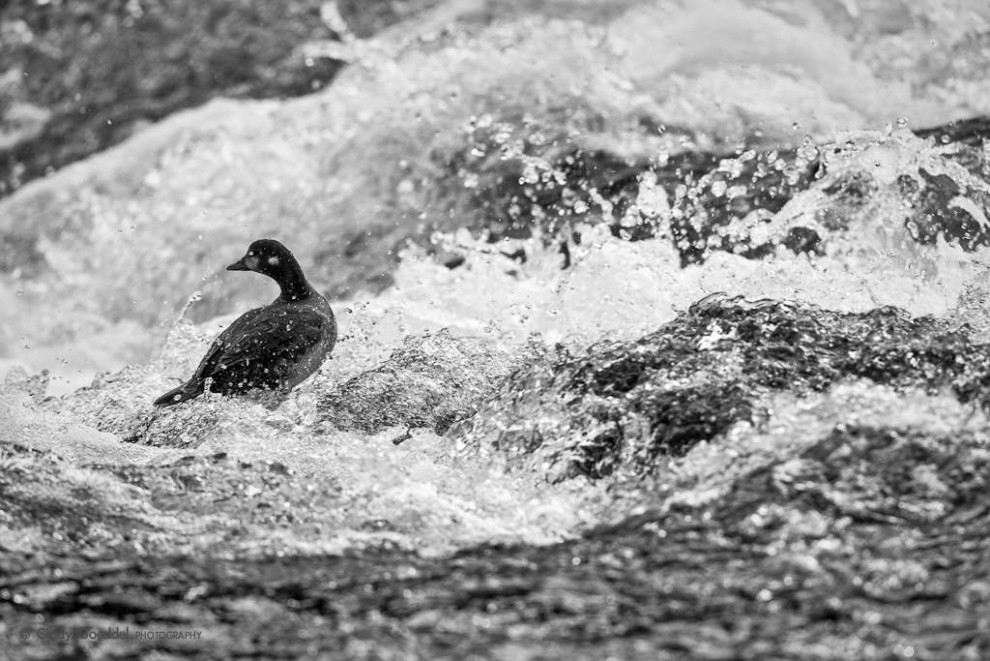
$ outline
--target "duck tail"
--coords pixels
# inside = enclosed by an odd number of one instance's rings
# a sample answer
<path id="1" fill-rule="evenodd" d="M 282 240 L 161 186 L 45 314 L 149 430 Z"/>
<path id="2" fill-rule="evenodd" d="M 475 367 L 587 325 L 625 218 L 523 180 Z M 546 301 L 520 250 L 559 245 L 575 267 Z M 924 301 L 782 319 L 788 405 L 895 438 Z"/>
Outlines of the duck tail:
<path id="1" fill-rule="evenodd" d="M 203 392 L 202 384 L 198 384 L 194 381 L 190 381 L 174 389 L 169 391 L 155 400 L 153 404 L 157 407 L 165 407 L 172 406 L 196 397 Z"/>

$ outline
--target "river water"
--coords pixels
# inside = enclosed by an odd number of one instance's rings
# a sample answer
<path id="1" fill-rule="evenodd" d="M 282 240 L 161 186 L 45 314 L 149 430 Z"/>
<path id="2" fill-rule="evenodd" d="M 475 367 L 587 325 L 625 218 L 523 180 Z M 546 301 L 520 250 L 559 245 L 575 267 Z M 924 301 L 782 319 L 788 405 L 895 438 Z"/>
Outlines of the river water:
<path id="1" fill-rule="evenodd" d="M 134 552 L 211 554 L 224 557 L 327 554 L 388 544 L 433 558 L 485 542 L 556 543 L 633 513 L 643 499 L 606 480 L 564 479 L 540 461 L 517 466 L 422 428 L 398 446 L 403 425 L 370 433 L 335 429 L 316 414 L 323 392 L 377 367 L 410 338 L 443 328 L 519 357 L 532 343 L 579 352 L 598 340 L 632 340 L 660 327 L 712 292 L 820 306 L 834 312 L 866 312 L 886 305 L 971 325 L 977 335 L 987 329 L 985 247 L 969 250 L 944 238 L 922 245 L 904 220 L 912 214 L 897 182 L 942 174 L 962 190 L 947 206 L 965 209 L 986 230 L 987 177 L 952 160 L 956 144 L 917 136 L 913 130 L 990 113 L 986 72 L 990 8 L 977 1 L 708 2 L 451 3 L 375 38 L 333 48 L 351 64 L 327 90 L 299 99 L 258 102 L 219 101 L 174 116 L 107 151 L 0 200 L 0 228 L 30 227 L 39 257 L 0 277 L 0 369 L 13 371 L 0 398 L 0 438 L 60 457 L 54 484 L 36 476 L 37 488 L 56 500 L 90 492 L 94 507 L 151 526 L 127 536 Z M 782 237 L 792 226 L 816 227 L 823 247 L 809 256 L 778 247 L 760 260 L 719 249 L 686 266 L 673 236 L 675 198 L 642 174 L 635 198 L 620 211 L 586 181 L 587 204 L 566 217 L 569 267 L 545 222 L 527 234 L 494 239 L 499 229 L 472 206 L 490 171 L 469 164 L 515 160 L 532 183 L 562 177 L 553 143 L 661 166 L 681 154 L 803 149 L 826 165 L 824 179 L 794 194 L 781 209 L 718 230 L 732 241 Z M 278 409 L 215 398 L 195 403 L 168 424 L 181 431 L 171 441 L 124 443 L 121 428 L 149 414 L 150 401 L 188 375 L 213 336 L 239 313 L 270 300 L 275 288 L 259 276 L 222 271 L 259 236 L 276 236 L 296 253 L 314 284 L 332 294 L 342 336 L 331 361 Z M 984 418 L 943 393 L 898 395 L 883 386 L 853 381 L 808 398 L 789 393 L 767 395 L 776 423 L 769 429 L 735 426 L 722 445 L 704 443 L 662 470 L 683 489 L 670 502 L 697 504 L 725 493 L 736 476 L 851 421 L 929 429 L 983 424 Z M 202 467 L 210 498 L 121 477 L 132 469 L 146 476 L 184 457 Z M 52 552 L 60 543 L 45 526 L 18 525 L 0 540 L 9 549 Z M 869 192 L 839 228 L 826 222 L 837 205 L 831 184 L 853 178 Z M 289 477 L 275 486 L 240 475 L 235 464 L 283 467 Z M 609 225 L 649 224 L 654 237 L 630 242 Z M 279 522 L 249 513 L 256 500 L 297 517 Z M 47 399 L 31 395 L 25 377 L 48 369 Z M 480 129 L 501 154 L 470 152 Z M 95 546 L 121 538 L 111 529 L 86 534 Z M 452 253 L 465 259 L 454 269 L 442 263 Z"/>

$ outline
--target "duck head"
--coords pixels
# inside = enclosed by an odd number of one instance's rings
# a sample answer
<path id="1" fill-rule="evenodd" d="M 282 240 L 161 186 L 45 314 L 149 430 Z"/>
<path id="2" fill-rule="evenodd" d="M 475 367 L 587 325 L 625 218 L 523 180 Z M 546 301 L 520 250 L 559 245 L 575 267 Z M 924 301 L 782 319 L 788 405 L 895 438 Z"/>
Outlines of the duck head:
<path id="1" fill-rule="evenodd" d="M 260 239 L 253 242 L 249 247 L 246 254 L 239 260 L 227 266 L 227 270 L 234 271 L 253 271 L 271 277 L 280 285 L 283 297 L 295 300 L 303 297 L 309 291 L 309 286 L 297 261 L 290 251 L 281 243 L 272 239 Z"/>
<path id="2" fill-rule="evenodd" d="M 294 256 L 284 245 L 274 239 L 261 239 L 255 241 L 250 245 L 246 254 L 239 260 L 227 266 L 227 270 L 234 271 L 254 271 L 277 279 L 277 275 L 296 263 Z"/>

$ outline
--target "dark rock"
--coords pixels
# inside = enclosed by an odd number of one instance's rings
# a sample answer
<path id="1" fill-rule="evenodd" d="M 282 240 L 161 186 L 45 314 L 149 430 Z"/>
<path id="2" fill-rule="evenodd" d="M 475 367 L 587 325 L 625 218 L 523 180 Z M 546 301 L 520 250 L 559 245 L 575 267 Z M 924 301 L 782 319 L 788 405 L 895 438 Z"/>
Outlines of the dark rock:
<path id="1" fill-rule="evenodd" d="M 467 144 L 459 152 L 435 154 L 439 167 L 449 174 L 449 182 L 436 195 L 449 206 L 445 215 L 468 219 L 466 226 L 483 234 L 490 241 L 539 235 L 550 241 L 568 233 L 575 222 L 606 222 L 615 236 L 634 241 L 653 238 L 660 230 L 655 220 L 629 214 L 637 201 L 643 176 L 653 178 L 674 204 L 669 230 L 685 264 L 701 261 L 713 250 L 727 250 L 751 257 L 762 257 L 772 250 L 774 245 L 751 245 L 738 233 L 726 235 L 722 229 L 756 211 L 767 217 L 780 210 L 795 192 L 805 189 L 818 176 L 819 162 L 805 150 L 741 151 L 731 155 L 679 147 L 659 162 L 653 158 L 621 156 L 600 147 L 584 147 L 567 134 L 529 120 L 510 118 L 475 123 L 469 128 Z M 811 229 L 796 228 L 781 243 L 795 251 L 818 252 L 820 240 Z M 672 145 L 679 134 L 675 129 L 664 129 Z M 643 130 L 656 135 L 656 126 L 645 125 Z M 680 136 L 688 145 L 693 141 L 687 132 Z"/>
<path id="2" fill-rule="evenodd" d="M 713 250 L 722 250 L 753 258 L 761 258 L 774 251 L 775 243 L 753 243 L 750 232 L 727 231 L 732 224 L 751 220 L 757 224 L 767 221 L 785 205 L 797 192 L 807 189 L 822 174 L 817 153 L 805 154 L 802 150 L 772 151 L 749 150 L 736 157 L 721 160 L 718 166 L 696 179 L 689 175 L 683 181 L 684 186 L 670 192 L 674 200 L 671 230 L 683 264 L 702 262 Z M 782 242 L 799 249 L 817 246 L 818 238 L 801 240 L 799 233 Z M 806 237 L 812 230 L 799 228 Z"/>
<path id="3" fill-rule="evenodd" d="M 966 146 L 978 149 L 982 148 L 984 141 L 990 138 L 990 117 L 983 116 L 953 121 L 941 126 L 929 127 L 914 131 L 919 137 L 926 138 L 931 137 L 943 144 L 960 143 Z"/>
<path id="4" fill-rule="evenodd" d="M 442 435 L 455 422 L 470 417 L 494 391 L 513 365 L 513 359 L 488 341 L 470 338 L 455 338 L 445 329 L 428 335 L 407 338 L 403 347 L 397 350 L 379 367 L 361 374 L 335 387 L 320 399 L 319 408 L 321 418 L 341 429 L 353 429 L 374 433 L 395 425 L 428 428 Z"/>
<path id="5" fill-rule="evenodd" d="M 237 400 L 212 399 L 200 405 L 177 407 L 173 410 L 156 409 L 149 404 L 148 369 L 128 367 L 118 373 L 99 375 L 92 385 L 78 390 L 61 401 L 60 410 L 70 412 L 80 420 L 101 431 L 110 433 L 126 442 L 159 447 L 190 448 L 199 446 L 207 439 L 222 433 L 219 423 L 227 418 L 225 407 L 217 402 L 229 401 L 231 406 L 237 406 Z"/>
<path id="6" fill-rule="evenodd" d="M 781 246 L 799 254 L 823 254 L 827 238 L 820 231 L 840 232 L 857 223 L 865 223 L 879 186 L 872 173 L 852 167 L 831 173 L 818 145 L 808 142 L 798 147 L 767 148 L 754 137 L 753 144 L 722 153 L 686 148 L 672 149 L 663 159 L 623 156 L 601 147 L 587 148 L 569 135 L 530 120 L 492 118 L 471 125 L 465 146 L 458 151 L 433 155 L 440 169 L 448 173 L 436 192 L 443 217 L 454 217 L 491 241 L 539 235 L 548 243 L 568 233 L 575 222 L 605 222 L 616 237 L 636 242 L 669 233 L 684 265 L 702 262 L 714 251 L 727 251 L 757 260 L 765 257 Z M 990 216 L 990 196 L 977 185 L 920 169 L 917 173 L 904 174 L 891 194 L 903 196 L 908 230 L 919 243 L 931 243 L 939 236 L 970 251 L 989 242 L 990 230 L 955 202 L 957 196 L 967 197 Z M 984 117 L 917 132 L 923 136 L 936 136 L 955 147 L 941 158 L 961 164 L 980 182 L 990 170 L 981 146 L 986 124 Z M 820 184 L 828 203 L 807 225 L 790 225 L 767 237 L 753 230 L 768 223 L 793 197 Z M 633 213 L 644 177 L 648 177 L 664 190 L 672 206 L 668 224 Z M 844 145 L 829 146 L 839 155 Z M 691 135 L 685 132 L 683 141 L 691 145 Z M 442 220 L 435 228 L 449 229 Z M 643 129 L 657 133 L 652 124 Z"/>
<path id="7" fill-rule="evenodd" d="M 621 470 L 639 475 L 652 473 L 660 456 L 684 454 L 699 442 L 713 440 L 739 421 L 761 424 L 769 415 L 758 406 L 760 395 L 769 390 L 809 393 L 823 390 L 842 379 L 861 378 L 902 389 L 951 390 L 961 402 L 975 401 L 984 408 L 990 407 L 990 346 L 973 343 L 962 329 L 929 317 L 914 319 L 894 308 L 883 308 L 862 314 L 835 313 L 810 306 L 767 301 L 750 302 L 714 294 L 693 305 L 686 314 L 637 341 L 603 341 L 575 355 L 562 350 L 534 360 L 512 372 L 499 392 L 470 423 L 458 428 L 457 434 L 511 457 L 525 458 L 534 454 L 551 462 L 554 477 L 579 474 L 599 478 Z"/>
<path id="8" fill-rule="evenodd" d="M 966 509 L 980 502 L 975 481 L 981 484 L 990 476 L 990 459 L 971 438 L 933 437 L 916 432 L 894 429 L 851 426 L 837 430 L 793 460 L 782 459 L 736 483 L 726 496 L 720 515 L 725 522 L 738 526 L 759 509 L 771 505 L 796 506 L 835 519 L 848 516 L 856 522 L 869 524 L 906 522 L 918 525 L 936 524 L 955 508 Z"/>
<path id="9" fill-rule="evenodd" d="M 575 221 L 602 210 L 594 198 L 604 199 L 613 208 L 604 210 L 607 221 L 617 222 L 634 199 L 638 189 L 637 176 L 649 166 L 648 162 L 632 162 L 601 149 L 585 149 L 567 137 L 526 122 L 505 121 L 473 125 L 464 150 L 451 154 L 437 156 L 442 169 L 454 175 L 449 193 L 452 199 L 459 200 L 464 190 L 468 191 L 464 204 L 471 210 L 475 225 L 472 229 L 485 231 L 490 242 L 530 236 L 535 228 L 552 237 Z"/>
<path id="10" fill-rule="evenodd" d="M 990 227 L 974 217 L 973 213 L 955 204 L 956 198 L 965 197 L 975 201 L 983 210 L 985 218 L 990 209 L 990 194 L 976 188 L 960 184 L 945 174 L 933 175 L 923 168 L 919 168 L 921 183 L 907 176 L 901 176 L 898 180 L 901 191 L 909 202 L 913 212 L 905 219 L 905 225 L 912 237 L 921 244 L 935 244 L 939 238 L 959 245 L 967 251 L 973 251 L 982 246 L 990 245 Z"/>

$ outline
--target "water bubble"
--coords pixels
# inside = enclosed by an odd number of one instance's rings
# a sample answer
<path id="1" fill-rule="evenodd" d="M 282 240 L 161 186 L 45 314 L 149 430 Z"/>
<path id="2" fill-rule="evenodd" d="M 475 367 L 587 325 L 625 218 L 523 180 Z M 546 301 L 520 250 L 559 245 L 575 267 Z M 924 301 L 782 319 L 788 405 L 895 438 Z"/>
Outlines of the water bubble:
<path id="1" fill-rule="evenodd" d="M 534 163 L 528 163 L 525 168 L 522 177 L 519 178 L 519 185 L 531 184 L 535 184 L 539 182 L 540 176 Z"/>

